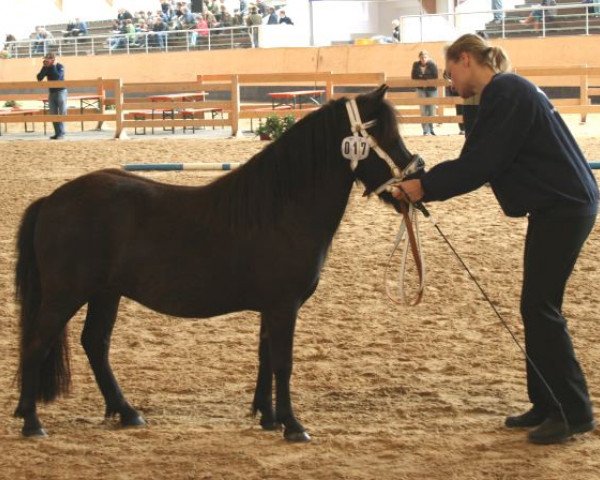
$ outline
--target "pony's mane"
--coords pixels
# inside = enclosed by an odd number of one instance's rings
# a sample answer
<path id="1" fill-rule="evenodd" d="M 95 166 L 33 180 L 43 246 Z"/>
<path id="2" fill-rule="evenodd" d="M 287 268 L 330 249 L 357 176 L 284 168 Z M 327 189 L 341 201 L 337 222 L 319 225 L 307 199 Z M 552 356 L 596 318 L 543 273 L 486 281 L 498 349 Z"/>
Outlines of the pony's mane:
<path id="1" fill-rule="evenodd" d="M 329 102 L 300 120 L 277 140 L 269 144 L 239 168 L 213 182 L 205 187 L 211 199 L 199 213 L 206 221 L 224 223 L 234 230 L 241 228 L 247 230 L 271 225 L 276 221 L 285 205 L 301 191 L 305 195 L 313 195 L 321 179 L 335 165 L 339 165 L 340 148 L 339 139 L 339 123 L 347 120 L 345 104 L 346 97 Z M 378 111 L 378 119 L 379 136 L 394 136 L 393 126 L 396 121 L 393 109 L 387 102 L 382 102 L 387 106 Z"/>

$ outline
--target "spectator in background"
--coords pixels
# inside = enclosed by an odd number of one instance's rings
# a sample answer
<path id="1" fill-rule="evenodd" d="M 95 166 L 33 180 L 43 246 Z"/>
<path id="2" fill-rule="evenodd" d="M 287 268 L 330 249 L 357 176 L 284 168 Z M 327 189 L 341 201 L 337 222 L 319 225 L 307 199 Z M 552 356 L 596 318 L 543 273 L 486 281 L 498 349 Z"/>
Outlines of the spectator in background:
<path id="1" fill-rule="evenodd" d="M 255 4 L 256 8 L 257 8 L 258 12 L 261 16 L 261 17 L 266 15 L 267 13 L 267 6 L 264 0 L 257 0 Z"/>
<path id="2" fill-rule="evenodd" d="M 44 57 L 43 62 L 43 66 L 37 76 L 37 80 L 42 81 L 45 77 L 50 81 L 64 81 L 64 69 L 63 65 L 57 62 L 54 53 L 47 53 Z M 63 87 L 58 88 L 49 88 L 48 105 L 49 113 L 53 115 L 67 115 L 67 89 Z M 65 134 L 64 122 L 53 122 L 55 133 L 50 139 L 55 140 L 63 139 Z"/>
<path id="3" fill-rule="evenodd" d="M 199 36 L 203 38 L 204 38 L 208 37 L 209 33 L 209 27 L 204 15 L 200 13 L 197 17 L 196 30 L 195 29 L 196 37 Z"/>
<path id="4" fill-rule="evenodd" d="M 382 35 L 376 35 L 369 38 L 376 43 L 383 44 L 400 43 L 400 31 L 399 27 L 400 23 L 398 19 L 392 20 L 392 36 Z"/>
<path id="5" fill-rule="evenodd" d="M 170 0 L 161 0 L 161 11 L 164 17 L 163 19 L 167 22 L 170 20 L 172 13 Z"/>
<path id="6" fill-rule="evenodd" d="M 279 21 L 276 13 L 274 8 L 273 7 L 269 7 L 267 13 L 267 20 L 266 24 L 270 25 L 274 25 L 279 23 Z"/>
<path id="7" fill-rule="evenodd" d="M 393 20 L 392 21 L 392 29 L 393 27 L 392 34 L 392 42 L 395 43 L 399 43 L 401 42 L 400 21 L 399 19 L 395 19 Z"/>
<path id="8" fill-rule="evenodd" d="M 136 34 L 134 43 L 141 46 L 143 45 L 147 45 L 148 41 L 148 37 L 147 33 L 150 31 L 149 27 L 147 23 L 143 18 L 139 18 L 134 26 Z"/>
<path id="9" fill-rule="evenodd" d="M 206 4 L 207 10 L 211 12 L 215 16 L 219 14 L 220 12 L 220 7 L 219 3 L 215 0 L 213 1 L 207 1 Z"/>
<path id="10" fill-rule="evenodd" d="M 582 2 L 580 3 L 587 4 L 596 4 L 593 6 L 591 6 L 587 8 L 588 15 L 589 14 L 595 14 L 597 17 L 600 13 L 600 0 L 582 0 Z"/>
<path id="11" fill-rule="evenodd" d="M 49 46 L 56 44 L 53 35 L 42 26 L 37 26 L 36 31 L 35 40 L 33 50 L 33 54 L 44 54 L 48 53 Z"/>
<path id="12" fill-rule="evenodd" d="M 492 0 L 491 3 L 491 7 L 493 11 L 493 22 L 494 24 L 498 24 L 502 23 L 503 17 L 504 19 L 503 4 L 503 0 Z"/>
<path id="13" fill-rule="evenodd" d="M 234 20 L 231 14 L 227 11 L 225 6 L 222 6 L 223 9 L 221 13 L 220 22 L 220 27 L 223 28 L 232 27 L 234 22 Z"/>
<path id="14" fill-rule="evenodd" d="M 219 6 L 219 9 L 218 14 L 215 15 L 220 24 L 221 27 L 224 27 L 224 19 L 230 17 L 227 7 L 225 4 L 221 3 Z M 231 23 L 231 21 L 229 18 L 229 23 Z"/>
<path id="15" fill-rule="evenodd" d="M 123 8 L 119 8 L 118 11 L 117 19 L 119 22 L 121 26 L 125 24 L 126 20 L 130 20 L 133 21 L 133 15 L 127 10 Z"/>
<path id="16" fill-rule="evenodd" d="M 179 17 L 179 21 L 181 25 L 182 29 L 191 29 L 195 27 L 196 23 L 196 19 L 194 15 L 189 10 L 186 6 L 181 6 L 181 14 Z"/>
<path id="17" fill-rule="evenodd" d="M 66 30 L 64 34 L 65 37 L 76 37 L 88 34 L 88 28 L 86 23 L 79 18 L 75 18 L 75 19 L 67 24 Z"/>
<path id="18" fill-rule="evenodd" d="M 550 9 L 545 10 L 537 9 L 532 11 L 529 16 L 525 18 L 520 20 L 520 24 L 533 24 L 535 30 L 539 30 L 541 26 L 542 21 L 550 21 L 554 19 L 556 15 L 556 9 Z M 556 0 L 542 0 L 541 6 L 544 7 L 556 6 Z"/>
<path id="19" fill-rule="evenodd" d="M 438 71 L 437 66 L 433 60 L 429 56 L 427 51 L 423 50 L 419 54 L 419 60 L 413 63 L 411 74 L 411 78 L 415 80 L 430 80 L 438 78 Z M 422 98 L 430 98 L 437 97 L 437 87 L 433 86 L 428 86 L 424 87 L 417 87 L 417 95 Z M 420 110 L 421 116 L 426 116 L 430 117 L 434 115 L 435 105 L 420 105 Z M 422 123 L 423 135 L 435 135 L 432 123 Z"/>
<path id="20" fill-rule="evenodd" d="M 174 16 L 181 17 L 183 13 L 183 8 L 185 4 L 184 2 L 177 2 L 174 10 L 173 13 Z"/>
<path id="21" fill-rule="evenodd" d="M 5 40 L 3 47 L 3 51 L 5 52 L 5 58 L 11 58 L 16 50 L 16 46 L 15 42 L 17 41 L 15 36 L 11 34 L 7 34 Z"/>
<path id="22" fill-rule="evenodd" d="M 279 13 L 279 24 L 281 24 L 294 25 L 292 20 L 287 16 L 285 11 L 284 10 L 280 10 Z"/>
<path id="23" fill-rule="evenodd" d="M 242 13 L 237 9 L 235 9 L 232 18 L 232 26 L 243 26 L 244 24 L 244 17 Z"/>
<path id="24" fill-rule="evenodd" d="M 205 14 L 205 19 L 209 29 L 217 28 L 219 26 L 219 22 L 217 20 L 215 16 L 211 11 L 207 11 Z"/>
<path id="25" fill-rule="evenodd" d="M 251 6 L 249 10 L 251 12 L 246 19 L 246 26 L 250 27 L 253 41 L 253 45 L 256 49 L 258 47 L 259 31 L 259 26 L 262 25 L 262 16 L 258 12 L 257 6 Z"/>
<path id="26" fill-rule="evenodd" d="M 246 0 L 240 0 L 239 3 L 239 12 L 243 15 L 245 15 L 247 11 L 248 5 Z"/>
<path id="27" fill-rule="evenodd" d="M 120 32 L 121 34 L 115 37 L 112 37 L 109 41 L 109 49 L 112 53 L 113 49 L 125 47 L 128 43 L 130 47 L 131 46 L 136 46 L 136 41 L 137 35 L 135 27 L 133 23 L 132 19 L 126 19 L 122 28 Z"/>
<path id="28" fill-rule="evenodd" d="M 156 16 L 152 25 L 151 26 L 151 31 L 149 34 L 149 41 L 151 46 L 157 46 L 161 49 L 165 49 L 165 44 L 167 32 L 167 25 L 164 20 L 162 16 Z"/>

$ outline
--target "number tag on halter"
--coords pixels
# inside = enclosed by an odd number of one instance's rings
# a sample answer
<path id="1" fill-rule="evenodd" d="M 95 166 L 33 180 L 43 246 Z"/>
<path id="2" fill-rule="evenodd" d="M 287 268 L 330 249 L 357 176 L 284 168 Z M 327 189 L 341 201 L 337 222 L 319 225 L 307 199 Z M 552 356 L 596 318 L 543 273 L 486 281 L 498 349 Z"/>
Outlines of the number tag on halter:
<path id="1" fill-rule="evenodd" d="M 343 157 L 349 160 L 353 163 L 355 163 L 368 157 L 370 149 L 369 145 L 364 138 L 357 136 L 351 136 L 344 138 L 341 145 L 341 149 Z"/>

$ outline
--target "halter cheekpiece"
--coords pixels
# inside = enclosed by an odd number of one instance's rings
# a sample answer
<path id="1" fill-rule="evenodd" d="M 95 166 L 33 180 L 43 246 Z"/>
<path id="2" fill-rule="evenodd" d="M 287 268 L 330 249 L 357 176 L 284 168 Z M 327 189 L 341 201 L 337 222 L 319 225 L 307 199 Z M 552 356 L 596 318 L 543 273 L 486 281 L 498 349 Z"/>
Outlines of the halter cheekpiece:
<path id="1" fill-rule="evenodd" d="M 346 106 L 350 123 L 352 135 L 344 138 L 341 145 L 341 152 L 344 157 L 350 161 L 350 166 L 353 171 L 357 168 L 358 162 L 367 158 L 372 148 L 381 159 L 385 161 L 392 173 L 392 178 L 372 191 L 372 194 L 378 195 L 384 191 L 389 191 L 392 184 L 396 183 L 424 168 L 425 165 L 423 159 L 418 155 L 412 155 L 411 162 L 402 170 L 398 167 L 387 153 L 382 149 L 374 138 L 366 130 L 376 124 L 376 120 L 372 120 L 367 122 L 362 122 L 357 104 L 355 99 L 346 100 Z"/>

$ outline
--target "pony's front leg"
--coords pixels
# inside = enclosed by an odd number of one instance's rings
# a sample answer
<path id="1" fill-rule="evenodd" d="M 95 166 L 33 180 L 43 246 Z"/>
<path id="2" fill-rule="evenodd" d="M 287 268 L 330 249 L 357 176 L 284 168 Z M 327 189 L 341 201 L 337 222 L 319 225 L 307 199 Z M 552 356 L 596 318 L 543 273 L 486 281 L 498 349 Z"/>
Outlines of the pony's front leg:
<path id="1" fill-rule="evenodd" d="M 286 308 L 262 314 L 267 326 L 272 368 L 275 377 L 276 395 L 276 420 L 284 425 L 284 438 L 289 441 L 300 442 L 310 441 L 310 437 L 303 426 L 294 416 L 291 400 L 290 389 L 290 380 L 292 372 L 293 358 L 293 338 L 297 313 L 297 309 Z"/>
<path id="2" fill-rule="evenodd" d="M 258 374 L 253 403 L 252 407 L 253 415 L 260 411 L 260 423 L 261 427 L 266 430 L 274 430 L 280 428 L 280 424 L 275 419 L 275 414 L 273 409 L 272 394 L 273 370 L 272 370 L 270 349 L 268 337 L 268 330 L 263 317 L 261 321 L 258 356 L 259 360 Z"/>

